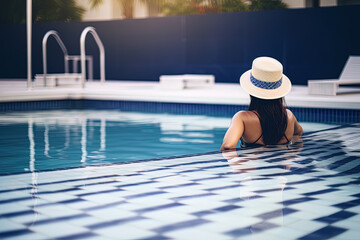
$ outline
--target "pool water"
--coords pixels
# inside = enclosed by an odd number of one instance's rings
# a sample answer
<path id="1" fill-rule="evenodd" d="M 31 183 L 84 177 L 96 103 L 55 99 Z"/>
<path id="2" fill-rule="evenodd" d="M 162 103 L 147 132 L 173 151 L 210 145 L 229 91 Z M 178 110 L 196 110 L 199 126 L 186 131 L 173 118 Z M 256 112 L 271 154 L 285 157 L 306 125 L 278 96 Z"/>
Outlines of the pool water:
<path id="1" fill-rule="evenodd" d="M 203 116 L 139 113 L 115 111 L 72 110 L 58 111 L 47 111 L 12 113 L 0 114 L 0 174 L 37 171 L 109 163 L 168 157 L 217 151 L 220 147 L 224 135 L 230 123 L 231 118 L 226 118 Z M 335 125 L 303 123 L 304 131 L 309 132 L 331 127 Z"/>
<path id="2" fill-rule="evenodd" d="M 196 239 L 218 240 L 241 239 L 308 239 L 355 240 L 359 239 L 360 213 L 360 143 L 360 123 L 306 134 L 298 144 L 243 149 L 176 158 L 90 166 L 52 171 L 43 171 L 4 175 L 0 176 L 0 239 L 121 239 L 125 240 L 138 239 L 146 240 L 171 239 L 191 240 Z"/>

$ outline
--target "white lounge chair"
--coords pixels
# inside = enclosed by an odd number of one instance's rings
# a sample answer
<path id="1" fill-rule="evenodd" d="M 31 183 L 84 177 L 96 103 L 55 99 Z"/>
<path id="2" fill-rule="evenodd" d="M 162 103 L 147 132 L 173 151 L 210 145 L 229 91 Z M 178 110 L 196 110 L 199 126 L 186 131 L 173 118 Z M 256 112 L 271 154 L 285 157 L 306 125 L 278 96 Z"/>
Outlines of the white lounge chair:
<path id="1" fill-rule="evenodd" d="M 360 85 L 360 56 L 349 56 L 349 57 L 345 65 L 341 74 L 340 75 L 339 79 L 319 80 L 308 80 L 308 88 L 309 94 L 320 95 L 330 95 L 334 96 L 337 94 L 337 90 L 340 85 Z"/>
<path id="2" fill-rule="evenodd" d="M 160 78 L 160 87 L 163 89 L 171 89 L 180 90 L 185 88 L 209 86 L 213 86 L 215 82 L 215 77 L 212 75 L 189 74 L 188 74 L 183 74 L 185 75 L 161 75 Z"/>

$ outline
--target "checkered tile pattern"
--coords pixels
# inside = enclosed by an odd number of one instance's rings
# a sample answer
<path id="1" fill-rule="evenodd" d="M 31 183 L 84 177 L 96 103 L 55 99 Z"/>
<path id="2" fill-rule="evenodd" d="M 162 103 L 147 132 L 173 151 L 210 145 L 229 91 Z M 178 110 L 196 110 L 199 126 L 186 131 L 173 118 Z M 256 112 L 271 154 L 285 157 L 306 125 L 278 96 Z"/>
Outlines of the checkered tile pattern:
<path id="1" fill-rule="evenodd" d="M 0 177 L 0 239 L 183 239 L 240 239 L 244 238 L 259 239 L 357 239 L 360 235 L 360 142 L 360 125 L 351 125 L 335 129 L 316 132 L 304 136 L 303 143 L 286 146 L 266 147 L 247 149 L 241 149 L 236 152 L 216 153 L 169 159 L 97 166 L 54 171 L 9 175 Z"/>

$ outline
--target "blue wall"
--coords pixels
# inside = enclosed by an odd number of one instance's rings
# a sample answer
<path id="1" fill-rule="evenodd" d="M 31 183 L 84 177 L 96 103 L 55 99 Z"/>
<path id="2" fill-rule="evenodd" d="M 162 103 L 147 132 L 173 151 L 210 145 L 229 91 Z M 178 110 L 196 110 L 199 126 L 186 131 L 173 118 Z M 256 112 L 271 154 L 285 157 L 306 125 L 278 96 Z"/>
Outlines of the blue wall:
<path id="1" fill-rule="evenodd" d="M 360 6 L 337 7 L 308 9 L 297 9 L 187 16 L 94 22 L 48 23 L 38 23 L 33 25 L 33 74 L 42 73 L 42 55 L 41 44 L 44 34 L 51 29 L 59 32 L 70 54 L 80 54 L 80 45 L 79 41 L 81 32 L 86 26 L 94 26 L 103 42 L 106 52 L 106 78 L 120 80 L 158 80 L 159 75 L 166 74 L 201 73 L 216 75 L 216 82 L 238 82 L 239 76 L 251 67 L 252 60 L 259 56 L 273 56 L 284 64 L 284 73 L 296 84 L 307 84 L 307 79 L 322 79 L 338 77 L 349 55 L 360 55 Z M 26 25 L 0 25 L 1 36 L 0 41 L 0 78 L 26 78 Z M 52 37 L 48 42 L 48 72 L 63 72 L 63 54 Z M 99 78 L 99 53 L 94 40 L 89 34 L 86 43 L 87 53 L 94 56 L 95 78 Z"/>

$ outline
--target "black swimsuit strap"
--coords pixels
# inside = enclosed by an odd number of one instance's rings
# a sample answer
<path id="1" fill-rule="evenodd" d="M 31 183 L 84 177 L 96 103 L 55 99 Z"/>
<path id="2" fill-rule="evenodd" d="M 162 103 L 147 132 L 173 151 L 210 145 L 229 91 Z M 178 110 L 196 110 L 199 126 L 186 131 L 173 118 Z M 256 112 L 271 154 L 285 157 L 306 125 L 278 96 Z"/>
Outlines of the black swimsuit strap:
<path id="1" fill-rule="evenodd" d="M 257 142 L 261 139 L 262 135 L 262 132 L 261 135 L 252 143 L 247 143 L 251 145 L 258 143 Z M 261 120 L 259 115 L 256 111 L 252 110 L 251 112 L 253 112 L 258 118 L 261 124 Z M 287 137 L 285 133 L 284 132 L 284 136 L 287 141 L 288 144 L 290 141 Z M 286 124 L 285 131 L 287 128 L 287 122 L 286 120 Z M 243 138 L 241 137 L 242 142 L 243 142 Z"/>
<path id="2" fill-rule="evenodd" d="M 287 137 L 284 131 L 284 136 L 287 141 L 288 144 L 290 141 Z M 286 120 L 285 130 L 286 132 L 287 127 L 287 123 L 288 123 Z"/>
<path id="3" fill-rule="evenodd" d="M 257 140 L 250 144 L 255 144 L 259 141 L 262 136 L 262 132 L 261 135 L 256 139 Z M 261 124 L 261 122 L 260 117 L 258 113 L 257 112 L 253 110 L 254 111 L 250 111 L 254 113 L 255 113 L 258 118 Z"/>

